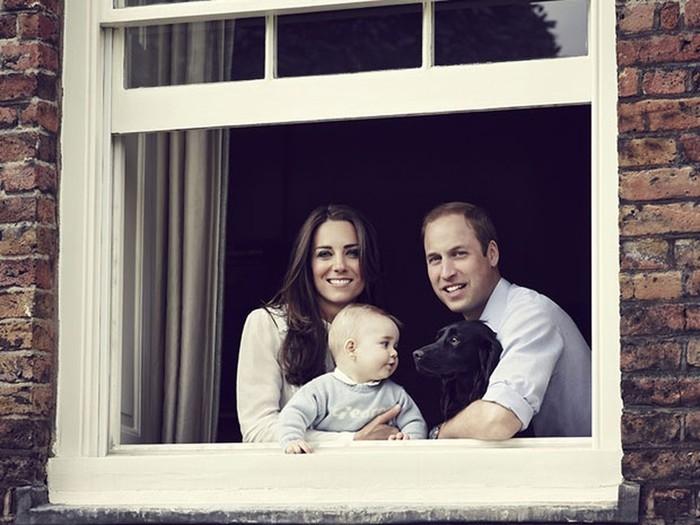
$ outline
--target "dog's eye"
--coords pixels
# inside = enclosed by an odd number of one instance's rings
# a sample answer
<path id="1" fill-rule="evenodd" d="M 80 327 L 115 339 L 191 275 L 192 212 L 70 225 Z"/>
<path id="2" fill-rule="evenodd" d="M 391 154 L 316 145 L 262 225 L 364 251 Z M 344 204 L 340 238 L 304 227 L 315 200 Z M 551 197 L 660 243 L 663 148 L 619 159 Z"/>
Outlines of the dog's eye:
<path id="1" fill-rule="evenodd" d="M 460 342 L 459 338 L 455 336 L 454 336 L 450 338 L 448 342 L 453 346 L 458 346 Z"/>

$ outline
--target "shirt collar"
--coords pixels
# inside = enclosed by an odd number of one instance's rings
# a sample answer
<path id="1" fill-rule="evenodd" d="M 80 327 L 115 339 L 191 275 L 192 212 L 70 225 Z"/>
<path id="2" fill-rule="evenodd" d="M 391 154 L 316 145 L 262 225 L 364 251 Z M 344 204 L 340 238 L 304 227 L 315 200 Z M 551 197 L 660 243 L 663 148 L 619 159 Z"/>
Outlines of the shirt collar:
<path id="1" fill-rule="evenodd" d="M 359 383 L 355 381 L 337 367 L 336 367 L 332 373 L 338 379 L 344 383 L 351 385 L 364 385 L 373 386 L 377 385 L 382 381 L 370 381 L 362 383 Z"/>
<path id="2" fill-rule="evenodd" d="M 498 333 L 502 321 L 506 306 L 508 293 L 511 283 L 503 278 L 500 279 L 492 292 L 482 313 L 479 319 L 487 324 L 494 332 Z"/>

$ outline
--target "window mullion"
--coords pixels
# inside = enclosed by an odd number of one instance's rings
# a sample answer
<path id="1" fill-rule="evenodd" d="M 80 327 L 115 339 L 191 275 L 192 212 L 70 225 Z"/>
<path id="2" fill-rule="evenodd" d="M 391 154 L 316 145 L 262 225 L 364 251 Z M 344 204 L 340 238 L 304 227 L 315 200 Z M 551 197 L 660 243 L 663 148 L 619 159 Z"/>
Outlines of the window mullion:
<path id="1" fill-rule="evenodd" d="M 269 80 L 276 78 L 277 74 L 277 17 L 273 15 L 267 15 L 265 18 L 265 71 L 264 79 Z"/>
<path id="2" fill-rule="evenodd" d="M 422 69 L 428 69 L 434 65 L 434 16 L 433 1 L 423 1 L 423 17 L 422 40 Z"/>

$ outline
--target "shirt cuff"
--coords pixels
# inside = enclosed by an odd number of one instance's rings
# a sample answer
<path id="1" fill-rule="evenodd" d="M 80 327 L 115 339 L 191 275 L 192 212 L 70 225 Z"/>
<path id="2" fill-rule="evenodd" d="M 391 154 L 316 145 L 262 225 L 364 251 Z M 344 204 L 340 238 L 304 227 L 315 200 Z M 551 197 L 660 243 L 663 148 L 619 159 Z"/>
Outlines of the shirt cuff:
<path id="1" fill-rule="evenodd" d="M 486 401 L 494 402 L 512 411 L 518 418 L 521 422 L 521 430 L 525 430 L 529 425 L 534 414 L 532 407 L 528 403 L 517 391 L 505 383 L 496 383 L 489 386 L 485 394 L 482 399 Z"/>

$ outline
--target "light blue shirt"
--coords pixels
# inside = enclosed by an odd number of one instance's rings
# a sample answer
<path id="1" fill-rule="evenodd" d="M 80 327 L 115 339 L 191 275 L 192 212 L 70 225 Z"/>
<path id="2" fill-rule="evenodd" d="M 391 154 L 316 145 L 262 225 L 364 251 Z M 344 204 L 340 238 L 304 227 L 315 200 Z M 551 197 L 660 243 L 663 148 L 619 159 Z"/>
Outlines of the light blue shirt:
<path id="1" fill-rule="evenodd" d="M 503 348 L 500 360 L 490 378 L 484 400 L 495 402 L 511 410 L 521 420 L 523 430 L 532 424 L 535 436 L 591 436 L 591 351 L 572 319 L 555 303 L 545 296 L 529 289 L 512 284 L 502 278 L 493 291 L 480 318 L 495 332 Z"/>
<path id="2" fill-rule="evenodd" d="M 322 375 L 302 386 L 281 411 L 279 421 L 279 440 L 283 448 L 292 441 L 303 439 L 306 430 L 310 428 L 318 430 L 335 432 L 348 431 L 354 432 L 360 430 L 376 416 L 383 413 L 398 403 L 402 410 L 391 424 L 414 439 L 426 438 L 427 426 L 415 402 L 402 387 L 390 380 L 376 381 L 365 383 L 355 383 L 345 374 L 337 369 L 333 372 Z"/>

